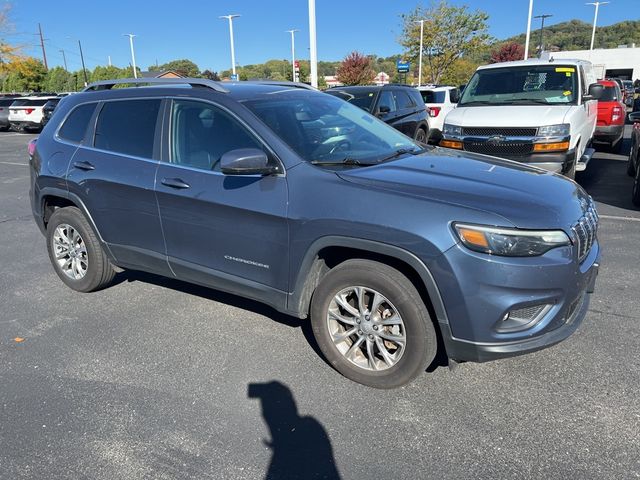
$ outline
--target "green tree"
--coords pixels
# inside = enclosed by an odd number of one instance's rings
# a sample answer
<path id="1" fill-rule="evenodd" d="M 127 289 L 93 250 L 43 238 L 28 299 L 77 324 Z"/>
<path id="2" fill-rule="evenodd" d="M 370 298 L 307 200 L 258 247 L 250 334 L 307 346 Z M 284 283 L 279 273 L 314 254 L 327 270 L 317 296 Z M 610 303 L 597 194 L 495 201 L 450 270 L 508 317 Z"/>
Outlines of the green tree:
<path id="1" fill-rule="evenodd" d="M 97 66 L 91 73 L 90 77 L 90 81 L 95 82 L 95 81 L 116 79 L 121 78 L 128 78 L 132 76 L 132 72 L 130 68 L 121 68 L 111 65 L 113 66 Z"/>
<path id="2" fill-rule="evenodd" d="M 63 92 L 67 91 L 72 87 L 71 74 L 63 68 L 59 66 L 51 68 L 46 74 L 43 87 L 47 92 Z"/>
<path id="3" fill-rule="evenodd" d="M 207 69 L 202 72 L 201 75 L 204 78 L 216 81 L 220 81 L 220 77 L 217 72 L 213 71 Z"/>
<path id="4" fill-rule="evenodd" d="M 46 71 L 44 66 L 41 61 L 31 57 L 25 57 L 23 58 L 15 59 L 5 66 L 7 74 L 3 83 L 3 89 L 7 91 L 27 92 L 38 91 L 42 91 L 45 85 Z"/>
<path id="5" fill-rule="evenodd" d="M 171 70 L 184 76 L 191 77 L 198 77 L 200 73 L 199 67 L 193 62 L 187 59 L 178 59 L 166 63 L 159 66 L 158 70 L 164 71 Z"/>
<path id="6" fill-rule="evenodd" d="M 474 54 L 479 50 L 486 49 L 491 39 L 488 33 L 488 15 L 480 10 L 469 12 L 467 6 L 452 6 L 445 0 L 440 0 L 426 8 L 420 5 L 411 12 L 401 15 L 402 21 L 402 31 L 400 43 L 405 49 L 405 58 L 411 61 L 414 65 L 418 65 L 418 61 L 420 46 L 420 29 L 419 20 L 424 20 L 423 41 L 423 67 L 427 72 L 432 83 L 440 83 L 445 73 L 457 59 Z"/>

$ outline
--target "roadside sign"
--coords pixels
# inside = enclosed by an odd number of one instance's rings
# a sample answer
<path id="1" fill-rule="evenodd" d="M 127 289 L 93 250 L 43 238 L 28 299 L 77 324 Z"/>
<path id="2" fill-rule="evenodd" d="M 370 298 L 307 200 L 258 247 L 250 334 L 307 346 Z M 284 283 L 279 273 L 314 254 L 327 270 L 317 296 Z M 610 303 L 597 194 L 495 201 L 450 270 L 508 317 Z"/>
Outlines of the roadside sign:
<path id="1" fill-rule="evenodd" d="M 294 61 L 294 68 L 299 69 L 299 61 L 295 60 L 297 61 Z"/>
<path id="2" fill-rule="evenodd" d="M 410 63 L 399 60 L 398 60 L 396 64 L 398 73 L 408 73 L 410 69 Z"/>
<path id="3" fill-rule="evenodd" d="M 231 81 L 238 81 L 239 77 L 239 75 L 237 74 L 231 74 L 230 77 Z"/>

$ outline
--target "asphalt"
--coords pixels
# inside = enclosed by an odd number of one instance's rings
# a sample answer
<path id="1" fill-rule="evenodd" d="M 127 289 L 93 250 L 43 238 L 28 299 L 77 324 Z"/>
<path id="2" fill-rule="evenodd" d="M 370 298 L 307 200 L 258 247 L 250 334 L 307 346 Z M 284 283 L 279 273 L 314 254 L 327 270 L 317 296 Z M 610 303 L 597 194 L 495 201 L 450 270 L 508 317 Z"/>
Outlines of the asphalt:
<path id="1" fill-rule="evenodd" d="M 631 180 L 625 173 L 628 139 L 621 156 L 600 152 L 578 180 L 596 200 L 601 215 L 600 238 L 604 251 L 601 271 L 588 315 L 574 336 L 554 347 L 530 355 L 483 364 L 466 363 L 453 370 L 439 366 L 402 389 L 377 391 L 345 380 L 318 356 L 308 324 L 241 298 L 149 275 L 120 273 L 114 286 L 98 293 L 83 294 L 70 291 L 55 275 L 47 257 L 44 240 L 30 216 L 26 143 L 33 135 L 0 132 L 0 448 L 0 479 L 207 479 L 313 478 L 311 471 L 345 479 L 376 478 L 412 479 L 421 478 L 458 479 L 464 478 L 627 479 L 640 477 L 640 313 L 638 308 L 640 212 L 630 204 Z"/>

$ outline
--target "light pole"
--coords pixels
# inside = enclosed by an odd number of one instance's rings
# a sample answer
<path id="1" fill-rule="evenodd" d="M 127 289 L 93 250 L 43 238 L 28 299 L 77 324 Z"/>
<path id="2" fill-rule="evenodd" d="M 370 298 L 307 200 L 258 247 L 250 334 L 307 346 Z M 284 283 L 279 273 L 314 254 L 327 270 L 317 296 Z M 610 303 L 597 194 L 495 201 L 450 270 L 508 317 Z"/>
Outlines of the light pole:
<path id="1" fill-rule="evenodd" d="M 293 29 L 285 31 L 291 34 L 291 46 L 292 68 L 292 81 L 296 82 L 297 81 L 296 77 L 295 58 L 295 33 L 299 31 L 298 29 Z"/>
<path id="2" fill-rule="evenodd" d="M 595 7 L 595 11 L 593 24 L 592 35 L 591 39 L 590 50 L 593 50 L 594 46 L 595 37 L 597 20 L 599 8 L 600 5 L 605 5 L 611 2 L 606 1 L 608 2 L 601 2 L 597 1 L 599 2 L 587 3 L 585 4 L 588 5 L 594 5 Z"/>
<path id="3" fill-rule="evenodd" d="M 543 37 L 544 25 L 545 19 L 554 16 L 550 14 L 543 14 L 541 15 L 536 16 L 533 18 L 539 18 L 541 19 L 540 40 L 539 47 L 540 51 L 540 55 L 541 57 L 543 50 L 544 52 Z"/>
<path id="4" fill-rule="evenodd" d="M 80 40 L 78 40 L 78 44 L 80 53 L 82 66 L 84 78 L 84 86 L 86 87 L 88 84 L 87 72 L 86 71 L 83 53 L 81 44 Z"/>
<path id="5" fill-rule="evenodd" d="M 421 86 L 422 74 L 422 66 L 423 44 L 423 36 L 424 24 L 424 20 L 418 20 L 420 21 L 415 22 L 420 24 L 420 37 L 419 58 L 419 63 L 418 82 L 418 86 Z"/>
<path id="6" fill-rule="evenodd" d="M 137 71 L 135 57 L 133 41 L 133 38 L 137 35 L 131 34 L 123 34 L 123 36 L 125 36 L 129 37 L 131 54 L 132 60 L 132 66 L 134 77 L 135 78 L 137 78 Z"/>
<path id="7" fill-rule="evenodd" d="M 317 54 L 316 27 L 315 0 L 308 0 L 309 17 L 310 55 L 310 78 L 311 84 L 314 88 L 318 88 Z"/>
<path id="8" fill-rule="evenodd" d="M 229 28 L 230 42 L 231 55 L 232 73 L 235 79 L 236 74 L 236 70 L 235 55 L 234 46 L 233 23 L 233 19 L 241 16 L 237 14 L 231 14 L 218 17 L 221 19 L 228 19 Z"/>
<path id="9" fill-rule="evenodd" d="M 529 0 L 529 6 L 527 26 L 526 39 L 525 43 L 524 60 L 528 59 L 529 48 L 530 38 L 531 26 L 533 6 L 533 0 Z"/>

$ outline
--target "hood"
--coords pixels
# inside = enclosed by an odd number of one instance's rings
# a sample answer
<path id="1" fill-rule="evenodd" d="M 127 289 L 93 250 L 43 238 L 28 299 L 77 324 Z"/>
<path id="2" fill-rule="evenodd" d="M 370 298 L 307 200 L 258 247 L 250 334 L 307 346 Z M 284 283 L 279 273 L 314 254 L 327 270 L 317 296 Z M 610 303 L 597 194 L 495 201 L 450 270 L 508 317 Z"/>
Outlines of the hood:
<path id="1" fill-rule="evenodd" d="M 384 189 L 406 195 L 417 196 L 438 204 L 449 204 L 501 216 L 504 220 L 496 219 L 498 226 L 513 226 L 526 229 L 548 229 L 561 228 L 570 233 L 570 228 L 586 211 L 591 200 L 583 189 L 574 182 L 556 174 L 515 162 L 487 156 L 438 148 L 435 148 L 423 154 L 403 157 L 393 161 L 369 167 L 357 168 L 336 172 L 339 177 L 346 181 L 360 184 L 370 188 Z"/>
<path id="2" fill-rule="evenodd" d="M 447 115 L 446 122 L 455 125 L 480 127 L 484 126 L 493 127 L 538 127 L 544 125 L 564 124 L 565 117 L 572 107 L 571 105 L 556 105 L 552 106 L 544 105 L 501 105 L 499 106 L 458 106 Z"/>

